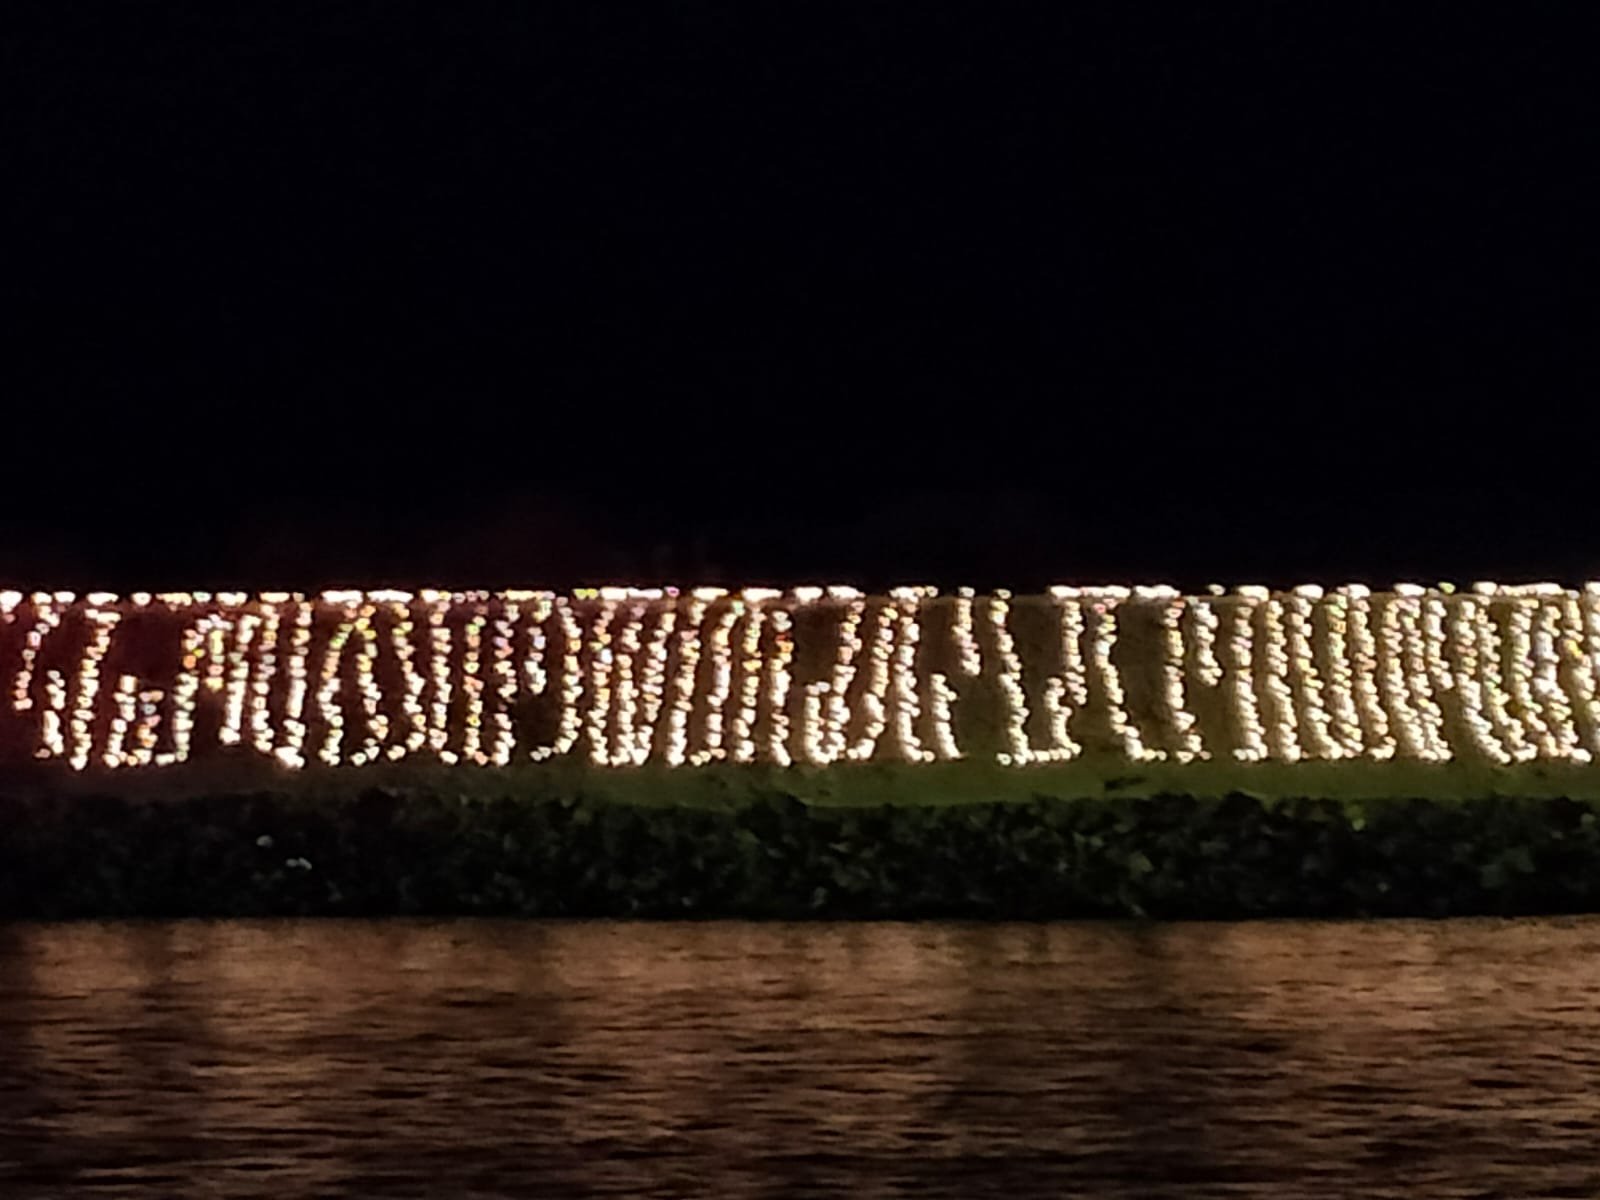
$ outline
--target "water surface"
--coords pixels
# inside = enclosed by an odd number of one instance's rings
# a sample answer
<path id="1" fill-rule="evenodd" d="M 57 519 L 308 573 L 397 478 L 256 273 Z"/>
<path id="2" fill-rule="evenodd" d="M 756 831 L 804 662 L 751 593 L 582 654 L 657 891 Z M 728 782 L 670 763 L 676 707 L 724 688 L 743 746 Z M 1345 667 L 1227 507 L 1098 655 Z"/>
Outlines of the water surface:
<path id="1" fill-rule="evenodd" d="M 1600 1196 L 1600 919 L 1503 922 L 1192 925 L 259 922 L 0 925 L 0 1197 L 821 1196 L 1105 1196 L 1109 1197 Z"/>

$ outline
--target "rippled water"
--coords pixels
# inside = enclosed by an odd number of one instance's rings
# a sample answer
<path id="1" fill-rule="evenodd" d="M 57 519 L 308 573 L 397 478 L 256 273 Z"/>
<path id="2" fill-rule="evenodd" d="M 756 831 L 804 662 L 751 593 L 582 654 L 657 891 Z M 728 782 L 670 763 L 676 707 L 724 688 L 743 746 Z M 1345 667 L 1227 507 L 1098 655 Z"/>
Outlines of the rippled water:
<path id="1" fill-rule="evenodd" d="M 0 926 L 0 1197 L 57 1196 L 953 1196 L 1600 1196 L 1600 920 L 1155 926 L 890 924 L 214 923 Z"/>

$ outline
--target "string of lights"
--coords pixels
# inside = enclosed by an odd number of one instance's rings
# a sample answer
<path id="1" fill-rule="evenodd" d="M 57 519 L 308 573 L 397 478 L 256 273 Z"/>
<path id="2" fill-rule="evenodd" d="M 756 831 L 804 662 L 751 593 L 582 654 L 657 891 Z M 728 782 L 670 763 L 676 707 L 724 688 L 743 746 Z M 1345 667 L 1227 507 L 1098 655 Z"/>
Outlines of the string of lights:
<path id="1" fill-rule="evenodd" d="M 994 762 L 1014 768 L 1109 753 L 1130 761 L 1405 759 L 1591 763 L 1600 748 L 1600 586 L 1476 584 L 1465 590 L 1404 584 L 1376 595 L 1364 587 L 1237 588 L 1188 598 L 1166 587 L 1057 587 L 1041 598 L 909 587 L 870 597 L 848 587 L 746 590 L 598 588 L 561 596 L 546 592 L 344 591 L 303 594 L 0 592 L 10 694 L 5 745 L 76 770 L 162 767 L 228 752 L 272 758 L 285 767 L 349 767 L 419 755 L 447 764 L 505 767 L 578 753 L 596 767 L 673 766 L 953 760 L 979 753 L 960 729 L 995 729 Z"/>

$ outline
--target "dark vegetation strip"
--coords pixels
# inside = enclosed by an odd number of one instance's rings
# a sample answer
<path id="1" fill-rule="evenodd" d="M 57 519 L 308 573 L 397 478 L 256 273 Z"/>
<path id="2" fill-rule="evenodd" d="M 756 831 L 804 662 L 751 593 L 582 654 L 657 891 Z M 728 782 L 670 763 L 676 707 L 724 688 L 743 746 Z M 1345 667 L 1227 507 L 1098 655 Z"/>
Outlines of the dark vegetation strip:
<path id="1" fill-rule="evenodd" d="M 45 917 L 469 914 L 554 917 L 949 918 L 1437 916 L 1595 911 L 1600 908 L 1600 802 L 1490 795 L 1479 799 L 1270 799 L 1252 795 L 1055 798 L 950 805 L 814 806 L 776 790 L 728 805 L 635 804 L 553 793 L 489 795 L 373 788 L 337 796 L 262 791 L 173 799 L 22 794 L 0 799 L 0 917 Z"/>

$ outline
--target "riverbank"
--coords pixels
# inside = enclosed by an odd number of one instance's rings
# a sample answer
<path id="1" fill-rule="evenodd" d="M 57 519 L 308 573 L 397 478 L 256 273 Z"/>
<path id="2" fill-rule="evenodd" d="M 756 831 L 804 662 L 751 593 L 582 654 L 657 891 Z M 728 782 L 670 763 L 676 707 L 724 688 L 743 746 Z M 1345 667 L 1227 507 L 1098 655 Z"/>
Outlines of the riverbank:
<path id="1" fill-rule="evenodd" d="M 1592 772 L 1544 766 L 1477 776 L 1456 764 L 1322 764 L 1174 767 L 1190 787 L 1147 767 L 1112 776 L 1078 764 L 1011 772 L 965 764 L 809 772 L 725 768 L 694 772 L 531 769 L 509 773 L 411 770 L 405 783 L 338 772 L 117 775 L 66 780 L 58 773 L 13 776 L 0 803 L 0 917 L 46 917 L 463 914 L 584 917 L 1059 918 L 1093 917 L 1226 918 L 1517 914 L 1600 911 L 1600 804 Z"/>

